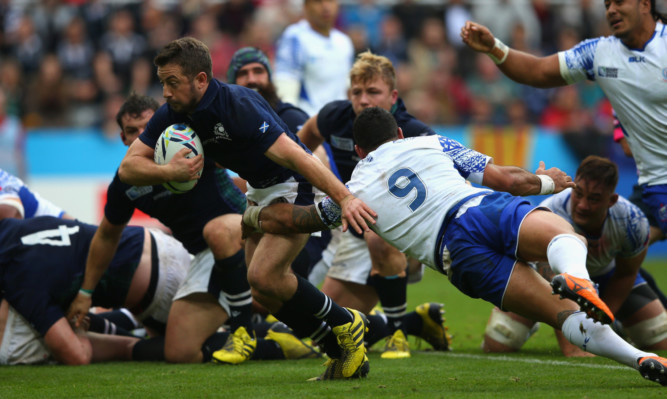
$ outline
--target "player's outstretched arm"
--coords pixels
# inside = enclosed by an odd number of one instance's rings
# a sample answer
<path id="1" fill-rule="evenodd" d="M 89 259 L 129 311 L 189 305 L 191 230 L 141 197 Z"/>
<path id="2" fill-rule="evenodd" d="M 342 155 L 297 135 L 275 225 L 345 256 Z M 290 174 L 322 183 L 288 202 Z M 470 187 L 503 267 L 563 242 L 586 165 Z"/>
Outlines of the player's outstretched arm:
<path id="1" fill-rule="evenodd" d="M 567 84 L 561 75 L 558 55 L 554 54 L 544 57 L 539 57 L 523 52 L 511 49 L 495 37 L 487 27 L 468 20 L 461 29 L 461 38 L 472 50 L 488 54 L 494 61 L 502 72 L 514 81 L 527 85 L 544 88 L 549 87 L 562 86 Z"/>
<path id="2" fill-rule="evenodd" d="M 314 150 L 323 143 L 324 139 L 321 134 L 317 125 L 317 121 L 318 115 L 314 115 L 307 120 L 297 134 L 301 142 L 312 151 L 316 151 Z"/>
<path id="3" fill-rule="evenodd" d="M 599 294 L 612 312 L 616 313 L 628 297 L 633 287 L 639 271 L 647 252 L 648 246 L 642 252 L 632 257 L 616 257 L 616 266 L 614 272 L 605 286 L 605 290 Z"/>
<path id="4" fill-rule="evenodd" d="M 316 209 L 316 205 L 304 206 L 299 206 L 291 204 L 281 203 L 263 207 L 259 206 L 249 206 L 246 210 L 243 216 L 244 236 L 254 232 L 263 232 L 275 234 L 286 234 L 309 233 L 330 229 L 321 219 Z"/>
<path id="5" fill-rule="evenodd" d="M 93 237 L 87 259 L 83 283 L 79 292 L 73 301 L 70 305 L 67 315 L 67 319 L 73 322 L 76 327 L 80 327 L 90 308 L 92 303 L 92 293 L 103 275 L 106 271 L 114 256 L 125 225 L 115 225 L 111 223 L 104 217 Z"/>
<path id="6" fill-rule="evenodd" d="M 120 180 L 127 184 L 141 186 L 161 184 L 166 182 L 175 181 L 187 181 L 201 178 L 198 172 L 203 168 L 203 155 L 201 154 L 191 158 L 184 157 L 192 150 L 183 149 L 174 155 L 171 161 L 165 165 L 159 165 L 154 162 L 154 149 L 146 145 L 140 140 L 135 140 L 129 148 L 119 168 L 118 173 Z"/>
<path id="7" fill-rule="evenodd" d="M 556 193 L 575 185 L 572 178 L 557 168 L 545 169 L 545 164 L 541 161 L 535 175 L 521 168 L 514 166 L 502 166 L 490 163 L 485 168 L 482 184 L 497 191 L 504 191 L 514 195 L 524 196 L 527 195 L 542 195 Z"/>
<path id="8" fill-rule="evenodd" d="M 305 153 L 303 149 L 283 133 L 270 148 L 266 151 L 265 155 L 275 162 L 283 166 L 296 171 L 306 178 L 309 182 L 327 194 L 335 202 L 340 205 L 341 209 L 343 230 L 346 231 L 349 225 L 359 233 L 370 230 L 367 223 L 374 224 L 377 215 L 370 207 L 350 193 L 348 189 L 315 157 Z"/>

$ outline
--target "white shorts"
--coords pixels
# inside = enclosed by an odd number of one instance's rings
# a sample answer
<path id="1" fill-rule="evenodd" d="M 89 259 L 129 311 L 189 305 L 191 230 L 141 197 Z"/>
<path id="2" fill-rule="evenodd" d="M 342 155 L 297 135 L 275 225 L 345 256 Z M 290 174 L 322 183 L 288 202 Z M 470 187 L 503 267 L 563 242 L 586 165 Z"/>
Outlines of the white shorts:
<path id="1" fill-rule="evenodd" d="M 191 261 L 191 256 L 179 241 L 159 230 L 154 229 L 150 229 L 151 236 L 155 241 L 158 254 L 159 266 L 158 282 L 156 288 L 152 301 L 143 313 L 135 317 L 141 322 L 149 317 L 161 323 L 166 324 L 171 304 L 181 285 L 185 280 Z"/>
<path id="2" fill-rule="evenodd" d="M 55 363 L 41 335 L 34 329 L 30 325 L 13 307 L 9 306 L 7 320 L 0 347 L 0 365 L 36 364 Z"/>
<path id="3" fill-rule="evenodd" d="M 246 194 L 247 200 L 261 206 L 264 205 L 269 205 L 273 203 L 285 202 L 300 205 L 311 205 L 320 201 L 324 198 L 324 194 L 316 188 L 309 184 L 304 184 L 300 183 L 293 177 L 284 182 L 276 184 L 266 188 L 255 188 L 247 184 L 248 189 Z"/>
<path id="4" fill-rule="evenodd" d="M 366 285 L 368 282 L 372 266 L 370 255 L 366 242 L 363 238 L 359 238 L 348 232 L 342 234 L 330 268 L 327 274 L 328 277 L 343 281 Z"/>
<path id="5" fill-rule="evenodd" d="M 212 292 L 209 288 L 212 273 L 215 262 L 213 252 L 208 248 L 195 255 L 191 262 L 184 281 L 181 285 L 173 299 L 176 300 L 184 298 L 189 295 L 197 293 L 208 293 L 217 298 L 219 303 L 228 315 L 230 314 L 229 304 L 219 287 Z"/>
<path id="6" fill-rule="evenodd" d="M 313 267 L 308 275 L 308 279 L 310 283 L 317 287 L 321 284 L 328 273 L 330 269 L 342 235 L 343 236 L 342 227 L 338 227 L 338 228 L 331 230 L 331 239 L 329 243 L 322 253 L 322 257 Z"/>

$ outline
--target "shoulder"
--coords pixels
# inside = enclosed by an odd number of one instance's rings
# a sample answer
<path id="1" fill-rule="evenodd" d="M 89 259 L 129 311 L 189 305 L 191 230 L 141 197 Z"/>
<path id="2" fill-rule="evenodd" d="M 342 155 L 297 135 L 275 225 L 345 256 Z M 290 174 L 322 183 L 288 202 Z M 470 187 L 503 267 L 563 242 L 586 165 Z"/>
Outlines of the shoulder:
<path id="1" fill-rule="evenodd" d="M 349 100 L 337 100 L 327 103 L 318 113 L 318 120 L 321 118 L 327 119 L 328 118 L 334 118 L 339 117 L 343 115 L 347 115 L 353 112 L 352 105 Z"/>
<path id="2" fill-rule="evenodd" d="M 428 125 L 416 118 L 408 112 L 402 100 L 399 98 L 396 104 L 396 108 L 394 112 L 394 117 L 398 125 L 403 131 L 404 137 L 409 137 L 429 135 L 434 135 L 435 133 Z"/>

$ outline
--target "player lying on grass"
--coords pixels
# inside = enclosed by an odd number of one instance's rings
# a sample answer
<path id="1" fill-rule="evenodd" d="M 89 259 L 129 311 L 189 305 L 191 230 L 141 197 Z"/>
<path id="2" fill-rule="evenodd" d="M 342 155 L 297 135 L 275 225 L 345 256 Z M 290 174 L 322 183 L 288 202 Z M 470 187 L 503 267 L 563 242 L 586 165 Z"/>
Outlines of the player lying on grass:
<path id="1" fill-rule="evenodd" d="M 613 359 L 638 370 L 643 377 L 667 385 L 667 359 L 636 349 L 621 338 L 607 324 L 614 320 L 613 314 L 597 294 L 586 269 L 587 242 L 565 220 L 546 209 L 532 206 L 528 201 L 514 195 L 550 194 L 574 186 L 570 177 L 556 168 L 545 170 L 542 162 L 535 175 L 516 167 L 494 165 L 489 157 L 471 150 L 448 138 L 435 136 L 404 139 L 391 114 L 379 108 L 369 108 L 359 115 L 354 124 L 356 149 L 361 159 L 348 183 L 349 190 L 377 211 L 377 221 L 371 228 L 398 249 L 446 275 L 459 290 L 473 298 L 481 297 L 499 307 L 548 324 L 561 330 L 570 342 L 592 353 Z M 276 204 L 264 207 L 249 207 L 244 215 L 246 230 L 260 229 L 272 233 L 310 232 L 334 227 L 340 223 L 340 208 L 327 198 L 316 205 L 301 207 L 288 204 Z M 550 284 L 565 300 L 552 295 L 549 283 L 528 265 L 527 261 L 547 261 L 557 274 Z M 464 183 L 466 179 L 493 189 L 471 187 Z"/>
<path id="2" fill-rule="evenodd" d="M 0 364 L 30 364 L 54 361 L 66 364 L 86 364 L 92 362 L 111 360 L 147 360 L 146 352 L 152 353 L 152 340 L 140 340 L 136 338 L 85 332 L 85 324 L 78 328 L 69 324 L 63 313 L 76 293 L 91 296 L 93 305 L 112 308 L 123 306 L 131 310 L 137 319 L 158 329 L 166 323 L 174 295 L 184 280 L 191 257 L 179 242 L 163 233 L 138 227 L 128 227 L 123 230 L 117 252 L 93 294 L 79 288 L 82 280 L 89 245 L 96 230 L 94 226 L 71 220 L 63 220 L 52 217 L 41 217 L 25 220 L 8 218 L 0 221 L 0 287 L 5 299 L 0 306 Z M 259 340 L 255 359 L 269 359 L 318 357 L 319 353 L 291 335 L 286 328 L 276 324 L 267 334 L 266 339 Z M 202 352 L 208 353 L 208 361 L 212 352 L 223 345 L 230 333 L 219 333 L 205 342 Z M 163 360 L 165 356 L 153 357 L 149 360 Z"/>
<path id="3" fill-rule="evenodd" d="M 632 203 L 615 193 L 618 176 L 617 166 L 607 159 L 590 155 L 580 164 L 575 177 L 576 187 L 559 193 L 544 200 L 541 205 L 552 210 L 571 224 L 576 232 L 585 236 L 588 243 L 588 255 L 586 265 L 593 282 L 599 284 L 600 296 L 608 305 L 630 341 L 642 349 L 667 350 L 667 313 L 657 296 L 638 272 L 646 254 L 649 237 L 649 224 L 645 215 Z M 488 352 L 509 352 L 519 350 L 528 338 L 535 322 L 512 313 L 503 312 L 495 308 L 486 327 L 483 349 Z M 561 338 L 557 332 L 564 355 L 581 355 L 579 351 Z M 554 275 L 548 263 L 539 263 L 537 269 L 549 282 Z"/>

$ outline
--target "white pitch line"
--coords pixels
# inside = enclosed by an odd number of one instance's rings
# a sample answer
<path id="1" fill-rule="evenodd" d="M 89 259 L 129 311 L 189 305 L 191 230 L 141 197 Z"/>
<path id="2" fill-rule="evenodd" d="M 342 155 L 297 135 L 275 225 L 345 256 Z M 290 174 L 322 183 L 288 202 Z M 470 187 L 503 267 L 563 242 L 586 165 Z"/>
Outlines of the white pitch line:
<path id="1" fill-rule="evenodd" d="M 586 368 L 601 369 L 626 370 L 634 370 L 628 366 L 618 365 L 608 365 L 594 364 L 578 363 L 553 360 L 544 360 L 532 358 L 522 358 L 505 356 L 487 355 L 481 355 L 458 353 L 452 353 L 432 352 L 428 351 L 423 353 L 434 354 L 440 354 L 446 357 L 452 357 L 472 359 L 478 360 L 493 361 L 518 362 L 523 363 L 539 364 L 557 366 L 580 367 Z"/>

